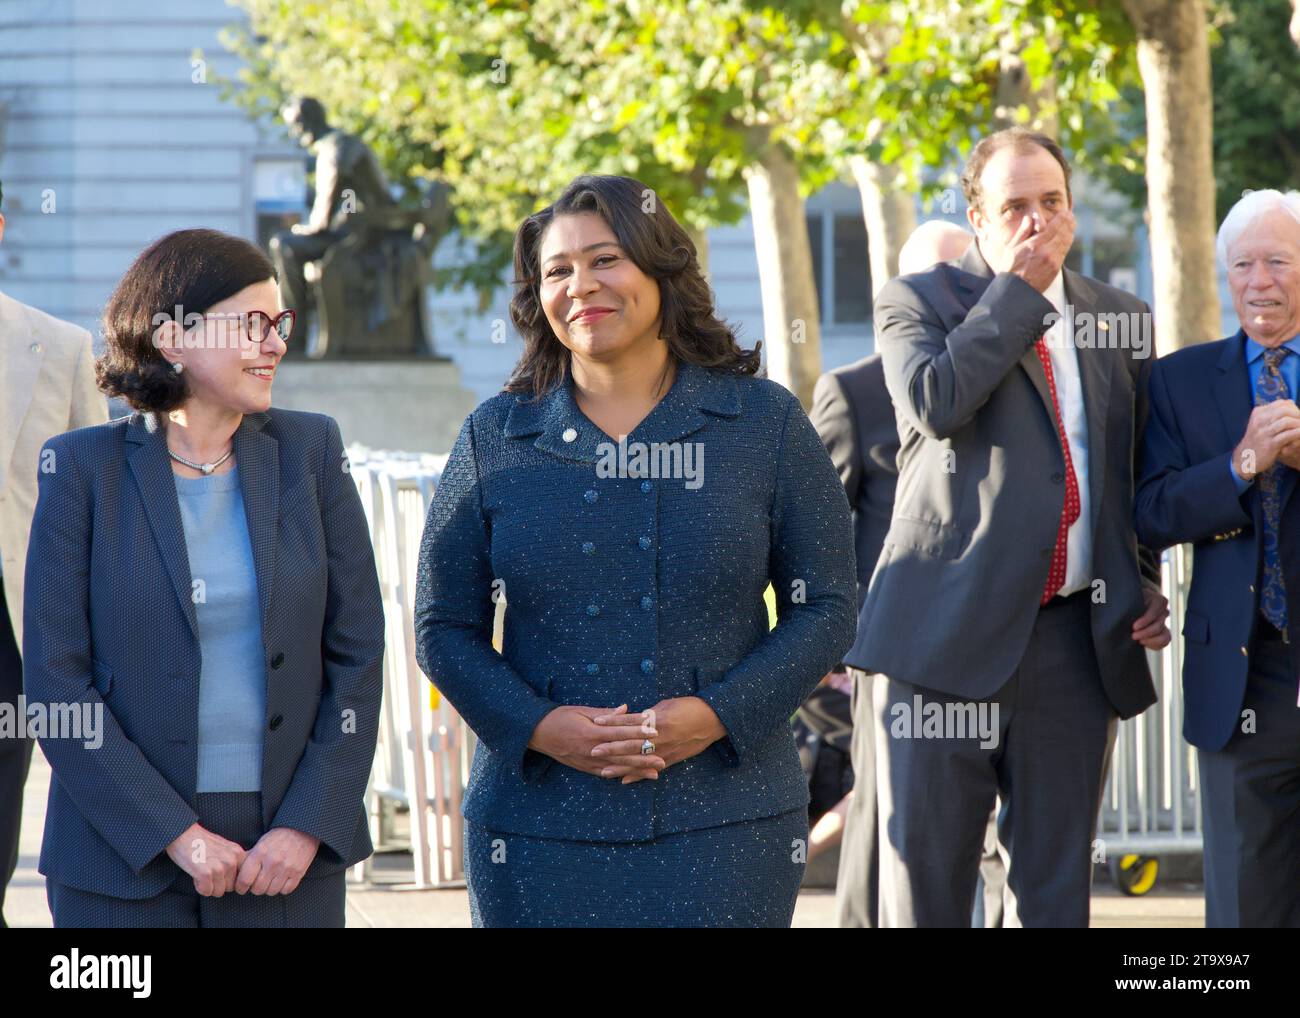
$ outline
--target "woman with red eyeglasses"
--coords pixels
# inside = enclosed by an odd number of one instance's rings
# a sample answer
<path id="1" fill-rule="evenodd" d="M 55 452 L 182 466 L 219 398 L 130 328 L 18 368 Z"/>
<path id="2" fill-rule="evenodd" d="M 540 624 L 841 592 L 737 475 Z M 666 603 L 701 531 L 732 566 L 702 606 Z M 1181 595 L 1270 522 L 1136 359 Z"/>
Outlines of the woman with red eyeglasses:
<path id="1" fill-rule="evenodd" d="M 163 237 L 136 259 L 108 302 L 104 316 L 105 352 L 96 365 L 99 387 L 137 411 L 128 417 L 54 437 L 44 446 L 26 575 L 24 651 L 26 700 L 80 722 L 49 727 L 39 740 L 53 770 L 40 863 L 56 927 L 343 926 L 345 869 L 372 853 L 363 799 L 376 743 L 384 640 L 382 605 L 368 529 L 336 422 L 325 415 L 273 409 L 271 390 L 295 313 L 281 308 L 273 268 L 260 248 L 212 230 L 185 230 Z"/>

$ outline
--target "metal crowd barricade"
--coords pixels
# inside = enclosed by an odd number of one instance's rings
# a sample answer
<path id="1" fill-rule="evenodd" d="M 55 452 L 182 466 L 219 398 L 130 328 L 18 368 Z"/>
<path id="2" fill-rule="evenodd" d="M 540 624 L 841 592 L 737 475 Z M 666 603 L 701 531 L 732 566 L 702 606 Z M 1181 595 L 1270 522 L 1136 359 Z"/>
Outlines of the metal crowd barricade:
<path id="1" fill-rule="evenodd" d="M 1162 557 L 1163 588 L 1170 603 L 1170 627 L 1174 638 L 1161 652 L 1148 652 L 1159 701 L 1140 716 L 1121 723 L 1112 758 L 1109 778 L 1103 799 L 1098 836 L 1107 862 L 1119 888 L 1129 894 L 1144 894 L 1155 883 L 1157 855 L 1202 852 L 1201 807 L 1195 749 L 1182 738 L 1183 700 L 1181 677 L 1183 650 L 1181 630 L 1191 576 L 1191 554 L 1188 545 L 1167 550 Z"/>
<path id="2" fill-rule="evenodd" d="M 421 889 L 463 884 L 463 820 L 459 811 L 473 747 L 473 734 L 448 701 L 436 692 L 417 664 L 414 629 L 414 603 L 419 545 L 426 513 L 446 457 L 376 451 L 353 445 L 348 451 L 351 473 L 361 496 L 374 547 L 384 609 L 386 635 L 383 699 L 377 749 L 366 798 L 371 820 L 371 834 L 377 848 L 395 845 L 392 818 L 396 807 L 408 810 L 414 881 L 402 887 Z M 369 880 L 373 873 L 373 858 L 353 867 L 353 879 Z"/>
<path id="3" fill-rule="evenodd" d="M 414 871 L 413 889 L 452 886 L 463 882 L 463 820 L 460 809 L 474 745 L 474 735 L 447 700 L 435 691 L 416 662 L 413 612 L 419 545 L 426 513 L 446 457 L 376 451 L 353 445 L 349 450 L 350 469 L 361 496 L 375 551 L 385 615 L 384 693 L 376 758 L 366 794 L 375 846 L 395 845 L 391 821 L 395 806 L 408 810 Z M 1190 550 L 1185 546 L 1166 551 L 1162 560 L 1163 585 L 1170 602 L 1170 626 L 1175 637 L 1164 651 L 1148 653 L 1159 701 L 1141 715 L 1120 724 L 1101 810 L 1098 838 L 1117 884 L 1128 893 L 1145 893 L 1155 881 L 1155 856 L 1202 851 L 1200 798 L 1195 749 L 1182 739 L 1182 623 L 1191 571 Z M 373 873 L 371 858 L 353 868 L 353 879 L 369 879 Z"/>

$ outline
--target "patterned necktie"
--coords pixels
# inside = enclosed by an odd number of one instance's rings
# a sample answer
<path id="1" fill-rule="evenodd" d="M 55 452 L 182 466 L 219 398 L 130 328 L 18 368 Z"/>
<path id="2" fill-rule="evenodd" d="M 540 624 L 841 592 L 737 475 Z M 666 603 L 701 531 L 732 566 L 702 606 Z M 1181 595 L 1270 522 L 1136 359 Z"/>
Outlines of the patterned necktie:
<path id="1" fill-rule="evenodd" d="M 1043 367 L 1052 401 L 1056 424 L 1064 456 L 1066 493 L 1048 578 L 1040 599 L 1040 604 L 1045 605 L 1064 585 L 1067 570 L 1068 530 L 1079 518 L 1081 509 L 1078 483 L 1073 466 L 1070 448 L 1063 422 L 1049 353 L 1045 338 L 1041 338 L 1036 342 L 1035 348 Z"/>
<path id="2" fill-rule="evenodd" d="M 1280 492 L 1284 464 L 1276 462 L 1271 468 L 1258 474 L 1257 481 L 1261 499 L 1263 523 L 1263 580 L 1259 603 L 1259 610 L 1269 622 L 1283 633 L 1287 632 L 1287 613 L 1286 594 L 1279 553 L 1279 538 L 1281 503 Z M 1290 397 L 1288 386 L 1280 371 L 1280 363 L 1289 351 L 1284 347 L 1264 350 L 1264 367 L 1255 384 L 1255 405 L 1261 405 Z"/>

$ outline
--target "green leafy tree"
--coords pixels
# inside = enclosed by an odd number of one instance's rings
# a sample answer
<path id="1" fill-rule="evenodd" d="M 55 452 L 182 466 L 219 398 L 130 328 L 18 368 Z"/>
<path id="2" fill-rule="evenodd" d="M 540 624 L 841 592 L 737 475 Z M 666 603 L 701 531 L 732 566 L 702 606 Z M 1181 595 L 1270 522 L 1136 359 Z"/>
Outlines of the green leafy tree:
<path id="1" fill-rule="evenodd" d="M 247 60 L 238 100 L 256 112 L 266 112 L 292 93 L 316 95 L 341 125 L 366 137 L 395 175 L 440 177 L 453 188 L 459 232 L 476 247 L 478 275 L 464 272 L 453 281 L 476 281 L 485 299 L 501 276 L 509 236 L 522 217 L 552 199 L 579 172 L 608 172 L 638 176 L 702 239 L 706 227 L 739 221 L 748 208 L 755 220 L 771 373 L 808 400 L 820 365 L 816 307 L 801 197 L 834 176 L 820 134 L 846 96 L 845 47 L 835 33 L 807 23 L 798 32 L 779 10 L 740 2 L 595 0 L 582 4 L 553 0 L 452 3 L 441 0 L 354 0 L 347 4 L 292 4 L 276 0 L 243 0 L 251 18 L 251 33 L 230 42 Z"/>
<path id="2" fill-rule="evenodd" d="M 1084 170 L 1124 164 L 1130 173 L 1142 171 L 1114 113 L 1123 83 L 1138 80 L 1131 52 L 1132 28 L 1114 4 L 994 0 L 830 3 L 812 1 L 792 7 L 834 21 L 854 54 L 853 83 L 856 99 L 838 119 L 835 154 L 859 186 L 869 243 L 873 287 L 877 288 L 897 271 L 897 252 L 914 227 L 915 196 L 939 202 L 946 213 L 956 209 L 955 173 L 948 172 L 967 155 L 974 140 L 996 128 L 1016 123 L 1029 124 L 1059 137 Z"/>
<path id="3" fill-rule="evenodd" d="M 1287 0 L 1239 0 L 1220 29 L 1221 41 L 1211 54 L 1214 85 L 1214 163 L 1217 186 L 1216 205 L 1219 220 L 1246 189 L 1300 187 L 1300 84 L 1300 55 L 1285 30 L 1293 9 Z"/>

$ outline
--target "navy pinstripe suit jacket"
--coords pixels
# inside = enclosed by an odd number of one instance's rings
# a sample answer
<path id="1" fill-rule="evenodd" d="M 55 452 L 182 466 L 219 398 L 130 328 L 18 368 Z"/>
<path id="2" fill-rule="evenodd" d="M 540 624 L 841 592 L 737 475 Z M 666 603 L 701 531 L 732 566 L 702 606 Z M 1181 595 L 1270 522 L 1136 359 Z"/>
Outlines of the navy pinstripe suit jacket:
<path id="1" fill-rule="evenodd" d="M 151 414 L 137 415 L 59 435 L 45 443 L 27 564 L 24 610 L 24 680 L 28 702 L 103 705 L 103 743 L 96 749 L 70 737 L 39 740 L 53 770 L 39 870 L 49 878 L 83 889 L 126 898 L 152 897 L 170 884 L 178 870 L 163 849 L 195 821 L 200 647 L 187 550 L 165 434 Z M 259 588 L 267 684 L 262 793 L 265 826 L 296 828 L 322 840 L 308 877 L 342 869 L 372 852 L 363 799 L 375 749 L 382 684 L 384 621 L 374 558 L 360 497 L 350 476 L 337 423 L 328 416 L 274 409 L 245 416 L 233 439 Z"/>

